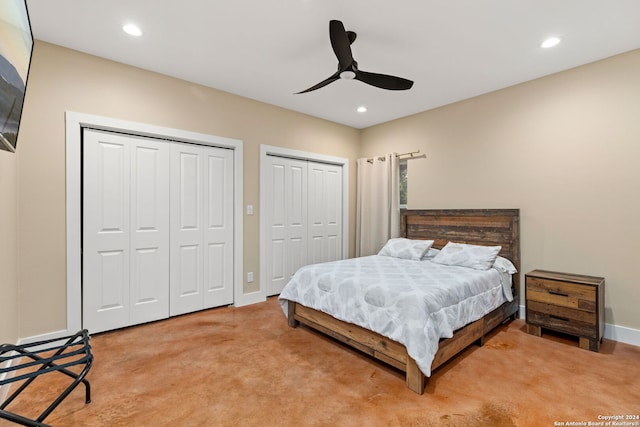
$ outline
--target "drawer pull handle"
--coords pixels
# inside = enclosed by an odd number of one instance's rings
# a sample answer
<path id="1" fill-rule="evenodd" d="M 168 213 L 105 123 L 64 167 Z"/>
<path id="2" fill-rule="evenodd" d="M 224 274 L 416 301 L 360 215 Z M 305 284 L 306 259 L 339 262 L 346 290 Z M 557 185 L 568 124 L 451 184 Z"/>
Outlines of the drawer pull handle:
<path id="1" fill-rule="evenodd" d="M 550 318 L 563 321 L 568 322 L 569 320 L 570 319 L 558 316 L 553 315 L 549 315 Z"/>
<path id="2" fill-rule="evenodd" d="M 568 297 L 569 295 L 567 294 L 555 291 L 553 291 L 549 290 L 548 293 L 550 293 L 550 294 L 559 296 Z"/>

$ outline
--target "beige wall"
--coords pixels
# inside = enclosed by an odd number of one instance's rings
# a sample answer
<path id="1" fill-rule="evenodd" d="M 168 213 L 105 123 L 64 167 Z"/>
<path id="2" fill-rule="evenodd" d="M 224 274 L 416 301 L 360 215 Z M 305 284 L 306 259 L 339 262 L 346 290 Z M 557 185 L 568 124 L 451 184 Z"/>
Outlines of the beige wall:
<path id="1" fill-rule="evenodd" d="M 30 73 L 21 132 L 18 185 L 20 217 L 18 221 L 20 290 L 18 308 L 20 316 L 19 327 L 20 337 L 26 337 L 64 329 L 66 324 L 65 191 L 65 111 L 73 111 L 239 139 L 244 142 L 244 204 L 254 204 L 256 215 L 244 217 L 244 271 L 254 271 L 256 281 L 251 288 L 245 283 L 245 291 L 255 291 L 259 276 L 259 144 L 265 144 L 347 158 L 354 161 L 359 147 L 359 131 L 354 129 L 162 75 L 127 66 L 42 42 L 36 41 Z M 350 241 L 353 242 L 355 204 L 350 205 Z M 350 193 L 355 194 L 355 174 L 350 177 Z"/>
<path id="2" fill-rule="evenodd" d="M 19 335 L 18 322 L 17 295 L 18 289 L 17 270 L 16 266 L 17 262 L 17 236 L 16 232 L 17 226 L 17 195 L 16 190 L 17 168 L 17 154 L 4 151 L 0 151 L 0 343 L 15 343 Z"/>
<path id="3" fill-rule="evenodd" d="M 66 307 L 65 236 L 65 145 L 64 114 L 67 110 L 240 139 L 244 141 L 244 204 L 254 204 L 255 216 L 244 218 L 244 270 L 259 274 L 259 143 L 353 159 L 393 151 L 402 152 L 420 149 L 428 157 L 409 162 L 409 206 L 413 208 L 512 207 L 521 208 L 522 271 L 541 268 L 606 276 L 606 322 L 639 329 L 640 291 L 634 281 L 640 241 L 640 230 L 634 219 L 640 207 L 640 179 L 637 166 L 640 155 L 640 72 L 640 50 L 472 99 L 360 131 L 218 91 L 36 41 L 17 155 L 0 154 L 0 236 L 0 271 L 9 271 L 8 280 L 0 280 L 1 298 L 18 302 L 15 309 L 0 310 L 0 337 L 11 342 L 17 336 L 28 337 L 65 328 Z M 350 251 L 353 256 L 355 197 L 355 168 L 351 162 L 350 191 Z"/>
<path id="4" fill-rule="evenodd" d="M 602 276 L 606 278 L 606 322 L 640 330 L 640 289 L 636 275 L 640 251 L 640 227 L 637 220 L 640 209 L 640 49 L 598 62 L 454 104 L 366 129 L 362 133 L 362 156 L 369 156 L 392 151 L 402 152 L 420 149 L 427 158 L 408 161 L 409 185 L 408 202 L 410 208 L 519 208 L 521 213 L 522 272 L 538 268 Z"/>

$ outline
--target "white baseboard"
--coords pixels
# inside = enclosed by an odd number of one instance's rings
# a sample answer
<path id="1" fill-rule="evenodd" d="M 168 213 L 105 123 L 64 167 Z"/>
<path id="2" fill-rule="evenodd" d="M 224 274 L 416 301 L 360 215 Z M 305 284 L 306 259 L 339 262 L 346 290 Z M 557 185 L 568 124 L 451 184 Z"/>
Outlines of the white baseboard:
<path id="1" fill-rule="evenodd" d="M 9 388 L 11 384 L 6 384 L 2 386 L 0 386 L 0 402 L 4 402 L 8 393 Z M 11 375 L 12 377 L 13 372 L 9 373 L 5 373 L 1 375 L 0 376 L 0 380 L 7 378 Z M 1 366 L 0 367 L 8 367 L 9 363 L 8 362 Z"/>
<path id="2" fill-rule="evenodd" d="M 10 390 L 11 382 L 0 387 L 0 403 L 4 402 L 8 394 L 9 388 Z M 6 372 L 0 375 L 0 380 L 7 379 L 14 377 L 16 371 L 9 371 L 11 372 Z M 0 368 L 6 368 L 11 367 L 13 359 L 6 362 L 0 366 Z"/>
<path id="3" fill-rule="evenodd" d="M 240 307 L 266 301 L 266 295 L 264 291 L 256 291 L 258 292 L 247 293 L 243 293 L 237 296 L 234 300 L 234 307 Z"/>
<path id="4" fill-rule="evenodd" d="M 611 340 L 625 343 L 637 346 L 640 346 L 640 330 L 616 325 L 605 323 L 604 338 Z"/>
<path id="5" fill-rule="evenodd" d="M 57 331 L 51 332 L 39 335 L 19 339 L 17 345 L 32 344 L 36 342 L 54 339 L 62 338 L 73 334 L 78 331 L 70 332 L 66 330 L 59 330 Z"/>
<path id="6" fill-rule="evenodd" d="M 604 332 L 604 338 L 615 341 L 637 346 L 640 346 L 640 330 L 608 323 L 605 323 Z M 519 317 L 522 319 L 526 319 L 526 311 L 525 306 L 520 305 Z"/>

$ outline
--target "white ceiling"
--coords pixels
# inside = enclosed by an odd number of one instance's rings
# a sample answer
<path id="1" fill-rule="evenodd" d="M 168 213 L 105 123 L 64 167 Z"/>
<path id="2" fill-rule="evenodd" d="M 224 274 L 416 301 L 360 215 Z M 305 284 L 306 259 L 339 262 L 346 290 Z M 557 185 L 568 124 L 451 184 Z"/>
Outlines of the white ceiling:
<path id="1" fill-rule="evenodd" d="M 458 101 L 631 50 L 640 48 L 640 0 L 258 0 L 27 0 L 34 38 L 175 77 L 357 128 L 363 128 Z M 314 92 L 294 95 L 335 73 L 337 62 L 329 41 L 329 22 L 332 18 L 341 20 L 347 29 L 359 34 L 351 50 L 361 70 L 398 76 L 416 81 L 409 91 L 386 91 L 355 81 L 340 80 Z M 138 24 L 144 33 L 142 37 L 134 38 L 124 33 L 120 28 L 129 21 Z M 550 35 L 560 36 L 563 42 L 551 50 L 539 48 L 540 43 Z M 361 104 L 369 109 L 363 114 L 355 111 Z"/>

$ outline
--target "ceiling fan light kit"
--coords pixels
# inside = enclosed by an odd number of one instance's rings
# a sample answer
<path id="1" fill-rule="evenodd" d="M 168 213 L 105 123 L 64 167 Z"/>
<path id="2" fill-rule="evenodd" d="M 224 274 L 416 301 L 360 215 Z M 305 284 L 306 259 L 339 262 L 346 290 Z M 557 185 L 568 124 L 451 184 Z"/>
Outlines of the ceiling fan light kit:
<path id="1" fill-rule="evenodd" d="M 382 74 L 368 72 L 359 70 L 357 62 L 353 58 L 350 45 L 357 39 L 357 33 L 350 31 L 346 31 L 342 22 L 338 20 L 331 20 L 329 25 L 331 45 L 338 60 L 338 68 L 336 72 L 326 79 L 309 88 L 297 93 L 300 94 L 310 92 L 323 87 L 339 79 L 354 79 L 379 88 L 390 90 L 407 90 L 412 87 L 413 81 L 399 77 Z"/>

